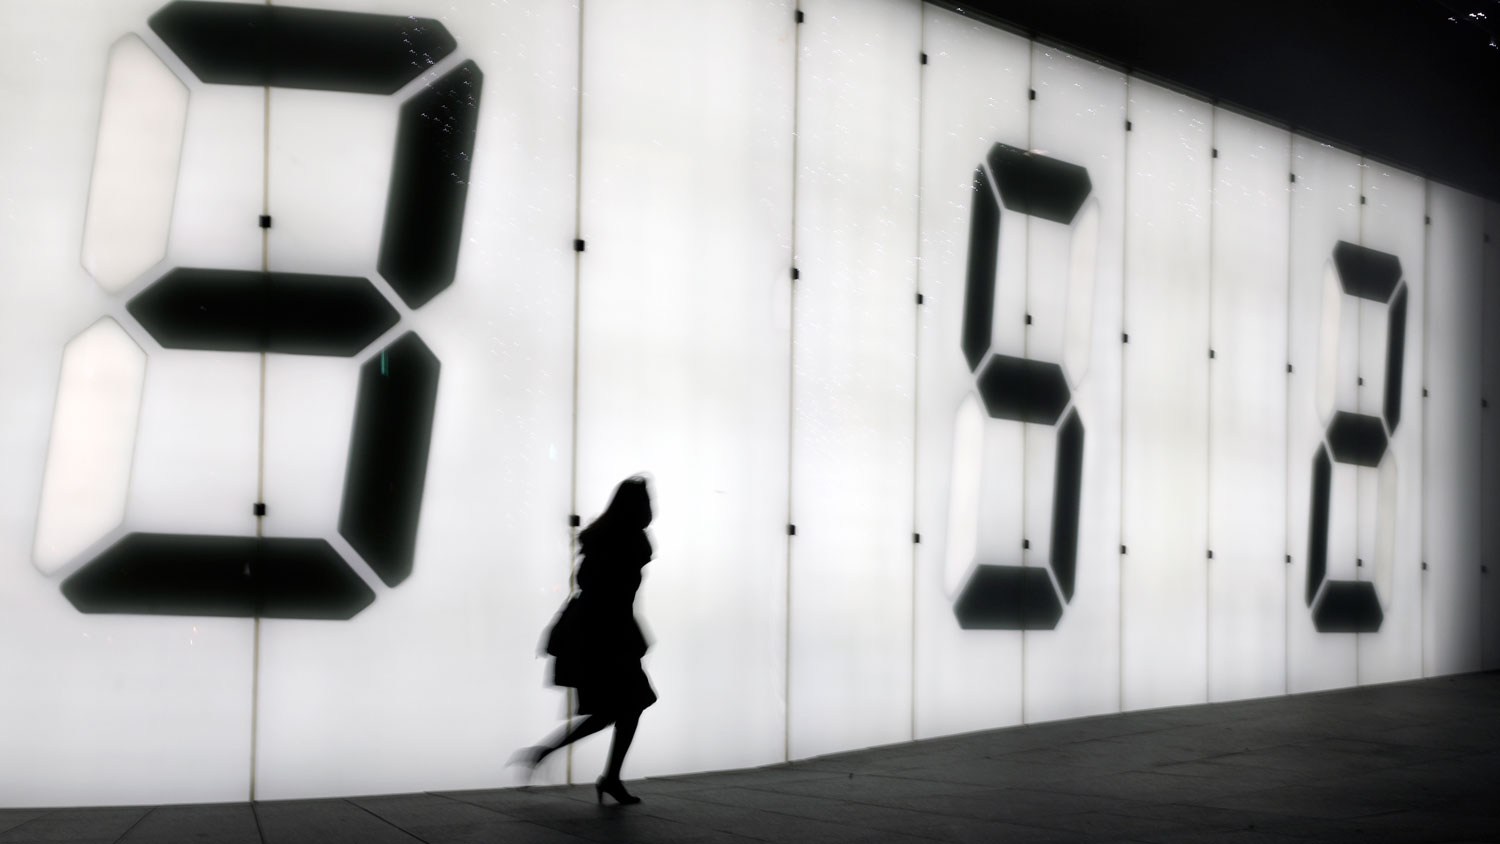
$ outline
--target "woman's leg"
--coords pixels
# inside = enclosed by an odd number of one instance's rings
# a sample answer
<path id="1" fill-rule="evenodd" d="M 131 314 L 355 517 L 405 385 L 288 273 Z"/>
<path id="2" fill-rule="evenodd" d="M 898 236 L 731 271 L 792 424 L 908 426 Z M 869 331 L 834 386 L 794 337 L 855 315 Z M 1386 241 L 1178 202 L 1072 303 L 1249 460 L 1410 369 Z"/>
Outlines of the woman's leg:
<path id="1" fill-rule="evenodd" d="M 534 762 L 538 763 L 551 753 L 582 738 L 602 730 L 613 721 L 610 717 L 598 714 L 591 714 L 576 722 L 569 722 L 550 735 L 537 749 L 538 753 Z"/>
<path id="2" fill-rule="evenodd" d="M 616 719 L 608 764 L 603 778 L 607 781 L 619 780 L 624 758 L 633 740 L 641 713 L 639 709 L 621 715 Z"/>

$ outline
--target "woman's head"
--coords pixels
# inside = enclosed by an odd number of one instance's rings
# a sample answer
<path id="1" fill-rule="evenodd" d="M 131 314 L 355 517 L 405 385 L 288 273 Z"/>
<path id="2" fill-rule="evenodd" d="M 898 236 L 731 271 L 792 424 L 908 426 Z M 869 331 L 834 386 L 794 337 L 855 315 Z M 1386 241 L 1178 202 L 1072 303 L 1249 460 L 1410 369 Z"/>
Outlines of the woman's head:
<path id="1" fill-rule="evenodd" d="M 605 513 L 601 518 L 622 529 L 643 529 L 649 525 L 652 520 L 652 509 L 648 484 L 645 477 L 637 475 L 626 479 L 617 488 Z"/>
<path id="2" fill-rule="evenodd" d="M 632 531 L 642 531 L 652 522 L 652 512 L 648 480 L 644 476 L 636 475 L 625 480 L 617 487 L 608 507 L 580 535 L 580 540 L 586 545 L 597 537 L 613 536 Z"/>

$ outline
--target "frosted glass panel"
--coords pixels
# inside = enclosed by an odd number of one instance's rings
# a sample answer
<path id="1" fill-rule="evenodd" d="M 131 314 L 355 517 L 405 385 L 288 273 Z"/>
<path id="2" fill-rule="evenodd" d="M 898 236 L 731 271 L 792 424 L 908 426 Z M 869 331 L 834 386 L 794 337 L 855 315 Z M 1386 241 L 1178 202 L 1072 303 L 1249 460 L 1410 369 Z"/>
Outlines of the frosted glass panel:
<path id="1" fill-rule="evenodd" d="M 1428 204 L 1431 223 L 1428 245 L 1428 281 L 1425 382 L 1429 392 L 1426 407 L 1424 459 L 1427 479 L 1423 499 L 1426 572 L 1423 620 L 1424 675 L 1429 676 L 1477 670 L 1480 665 L 1480 551 L 1482 547 L 1480 496 L 1482 349 L 1482 284 L 1484 269 L 1484 202 L 1443 185 L 1428 183 Z"/>
<path id="2" fill-rule="evenodd" d="M 1483 482 L 1481 512 L 1487 514 L 1495 513 L 1500 506 L 1500 244 L 1500 203 L 1486 203 L 1486 240 L 1483 304 L 1483 394 L 1486 406 L 1483 412 L 1482 451 Z M 1482 604 L 1483 628 L 1482 667 L 1487 670 L 1500 666 L 1500 520 L 1485 518 L 1481 559 L 1486 568 Z"/>
<path id="3" fill-rule="evenodd" d="M 1029 721 L 1085 716 L 1119 708 L 1119 515 L 1121 266 L 1124 218 L 1125 76 L 1051 47 L 1033 47 L 1033 86 L 1038 92 L 1031 109 L 1031 148 L 1044 155 L 1086 168 L 1092 190 L 1071 224 L 1031 219 L 1029 246 L 1027 357 L 1063 365 L 1082 437 L 1079 495 L 1057 497 L 1058 470 L 1071 444 L 1055 426 L 1028 425 L 1026 444 L 1026 565 L 1051 568 L 1056 584 L 1072 594 L 1055 629 L 1025 631 L 1025 718 Z M 1068 531 L 1069 507 L 1076 502 L 1076 531 Z M 1066 544 L 1076 541 L 1070 566 Z"/>
<path id="4" fill-rule="evenodd" d="M 256 223 L 263 206 L 266 90 L 257 86 L 199 85 L 193 89 L 183 140 L 183 179 L 178 183 L 166 266 L 261 270 L 263 232 Z M 206 174 L 204 178 L 190 178 L 194 172 Z"/>
<path id="5" fill-rule="evenodd" d="M 803 0 L 804 24 L 799 28 L 796 262 L 799 272 L 794 303 L 792 519 L 798 530 L 790 545 L 789 753 L 792 759 L 861 746 L 908 740 L 911 736 L 913 447 L 917 160 L 922 6 L 917 0 Z"/>
<path id="6" fill-rule="evenodd" d="M 1500 421 L 1500 308 L 1500 206 L 1192 99 L 920 0 L 597 0 L 539 3 L 320 0 L 278 21 L 386 18 L 338 50 L 374 49 L 384 68 L 346 61 L 282 88 L 320 50 L 292 37 L 257 55 L 202 49 L 214 4 L 145 0 L 7 3 L 0 112 L 27 116 L 0 134 L 0 357 L 0 573 L 0 806 L 175 804 L 515 786 L 523 773 L 504 761 L 560 724 L 569 701 L 536 649 L 573 583 L 575 538 L 627 475 L 651 475 L 654 553 L 637 605 L 653 647 L 644 660 L 661 700 L 644 714 L 626 778 L 753 766 L 894 742 L 1112 711 L 1303 692 L 1500 666 Z M 608 733 L 549 758 L 532 782 L 588 782 L 603 768 Z M 234 0 L 236 14 L 271 15 L 270 5 Z"/>
<path id="7" fill-rule="evenodd" d="M 924 303 L 919 309 L 918 368 L 917 570 L 915 584 L 916 673 L 915 692 L 916 732 L 919 738 L 1018 723 L 1022 718 L 1022 640 L 1017 630 L 962 629 L 954 607 L 974 567 L 979 541 L 1011 541 L 1019 561 L 1021 486 L 1014 474 L 1022 459 L 1020 425 L 1006 421 L 994 426 L 978 406 L 975 377 L 964 352 L 965 303 L 970 261 L 993 256 L 995 268 L 985 289 L 993 291 L 992 342 L 1021 353 L 1024 327 L 1025 240 L 1008 226 L 987 246 L 971 243 L 972 218 L 983 195 L 975 188 L 976 172 L 995 143 L 1027 149 L 1031 44 L 1025 39 L 930 6 L 923 7 L 923 50 L 928 56 L 922 86 L 920 287 Z"/>
<path id="8" fill-rule="evenodd" d="M 441 18 L 459 48 L 391 97 L 272 88 L 270 117 L 269 266 L 272 271 L 358 276 L 370 279 L 399 316 L 398 323 L 352 357 L 267 355 L 264 530 L 268 536 L 322 537 L 347 558 L 377 595 L 372 605 L 347 623 L 269 619 L 261 623 L 257 798 L 490 787 L 516 784 L 505 759 L 555 726 L 566 696 L 548 685 L 547 662 L 536 658 L 537 641 L 569 589 L 576 122 L 578 10 L 559 3 L 527 10 L 458 3 Z M 362 369 L 381 370 L 381 350 L 412 331 L 437 359 L 437 393 L 410 576 L 390 587 L 377 578 L 338 528 Z M 452 285 L 411 308 L 378 271 L 401 104 L 442 88 L 442 80 L 469 59 L 479 67 L 477 128 Z M 411 14 L 411 4 L 360 1 L 329 5 L 384 14 Z M 539 770 L 539 782 L 563 780 L 566 760 L 561 754 Z M 397 376 L 395 355 L 385 362 L 390 378 Z"/>
<path id="9" fill-rule="evenodd" d="M 1358 244 L 1360 215 L 1360 166 L 1357 157 L 1296 135 L 1292 139 L 1291 215 L 1288 362 L 1292 366 L 1287 403 L 1287 552 L 1290 556 L 1286 588 L 1287 691 L 1296 692 L 1352 685 L 1356 682 L 1355 637 L 1346 633 L 1319 632 L 1314 622 L 1315 600 L 1330 578 L 1347 581 L 1355 579 L 1355 467 L 1326 460 L 1325 434 L 1335 408 L 1339 366 L 1348 371 L 1343 410 L 1355 410 L 1356 318 L 1355 298 L 1343 295 L 1334 266 L 1334 250 L 1339 242 Z M 1311 554 L 1324 553 L 1327 566 L 1321 571 L 1309 559 Z M 1327 483 L 1319 484 L 1318 466 L 1327 466 Z M 1315 502 L 1327 500 L 1326 510 L 1319 510 Z M 1324 534 L 1328 539 L 1315 543 L 1314 535 Z"/>
<path id="10" fill-rule="evenodd" d="M 616 484 L 636 471 L 653 473 L 655 560 L 647 568 L 637 608 L 656 642 L 645 663 L 661 701 L 644 714 L 626 776 L 764 764 L 784 758 L 788 423 L 794 10 L 790 3 L 706 5 L 680 0 L 589 2 L 584 9 L 582 231 L 588 247 L 581 259 L 577 511 L 586 522 L 602 511 Z M 606 740 L 575 751 L 574 770 L 585 781 L 603 766 Z"/>
<path id="11" fill-rule="evenodd" d="M 1213 211 L 1210 390 L 1208 537 L 1213 556 L 1208 565 L 1208 647 L 1209 699 L 1217 701 L 1279 694 L 1285 688 L 1285 523 L 1275 516 L 1285 510 L 1287 285 L 1290 138 L 1287 133 L 1223 109 L 1214 110 Z"/>
<path id="12" fill-rule="evenodd" d="M 0 800 L 6 807 L 244 800 L 248 783 L 252 623 L 243 619 L 80 612 L 61 591 L 63 583 L 127 531 L 151 528 L 181 532 L 253 532 L 255 380 L 221 355 L 163 352 L 124 308 L 128 295 L 154 279 L 164 235 L 169 264 L 179 247 L 172 196 L 208 190 L 223 177 L 194 159 L 195 83 L 145 27 L 158 2 L 116 2 L 81 11 L 52 4 L 6 8 L 9 32 L 23 40 L 0 52 L 0 109 L 27 118 L 0 135 L 0 190 L 7 208 L 5 246 L 0 252 L 0 354 L 17 364 L 0 371 L 0 466 L 0 661 L 7 691 L 0 699 Z M 111 47 L 124 36 L 154 75 L 153 88 L 187 105 L 187 135 L 179 122 L 172 142 L 183 145 L 164 170 L 116 172 L 143 203 L 140 234 L 148 247 L 106 274 L 119 292 L 110 295 L 83 267 L 87 199 L 96 192 L 100 212 L 131 206 L 120 183 L 92 185 Z M 109 509 L 124 521 L 100 542 L 64 555 L 45 575 L 32 565 L 49 445 L 61 389 L 97 408 L 107 404 L 120 414 L 77 420 L 117 462 L 96 478 L 116 494 Z M 114 322 L 105 369 L 134 381 L 135 402 L 115 403 L 90 387 L 80 394 L 65 370 L 64 347 L 107 317 Z M 130 98 L 121 101 L 127 122 L 153 103 Z"/>
<path id="13" fill-rule="evenodd" d="M 1122 702 L 1129 709 L 1202 702 L 1206 697 L 1207 487 L 1211 161 L 1212 108 L 1206 104 L 1138 80 L 1130 80 L 1128 114 L 1134 129 L 1126 134 L 1127 157 L 1124 292 L 1124 331 L 1130 336 L 1123 353 L 1122 543 L 1127 550 L 1122 562 Z"/>
<path id="14" fill-rule="evenodd" d="M 1360 301 L 1360 414 L 1380 417 L 1390 440 L 1379 467 L 1360 469 L 1358 542 L 1359 580 L 1373 582 L 1383 616 L 1378 631 L 1358 635 L 1358 679 L 1361 684 L 1399 681 L 1421 677 L 1421 522 L 1410 514 L 1420 513 L 1422 494 L 1422 367 L 1426 250 L 1426 185 L 1423 179 L 1368 160 L 1363 168 L 1362 246 L 1399 259 L 1400 280 L 1389 302 Z"/>

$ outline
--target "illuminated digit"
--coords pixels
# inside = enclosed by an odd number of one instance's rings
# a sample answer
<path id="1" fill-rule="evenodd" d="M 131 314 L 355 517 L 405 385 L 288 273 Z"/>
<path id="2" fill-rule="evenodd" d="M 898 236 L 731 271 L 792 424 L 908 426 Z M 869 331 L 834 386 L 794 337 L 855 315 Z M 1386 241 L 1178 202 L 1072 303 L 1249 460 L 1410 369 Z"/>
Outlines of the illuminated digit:
<path id="1" fill-rule="evenodd" d="M 1079 166 L 997 143 L 975 171 L 961 346 L 975 385 L 960 405 L 956 419 L 945 574 L 950 592 L 962 584 L 953 606 L 960 626 L 966 629 L 1053 629 L 1074 594 L 1085 430 L 1072 396 L 1087 366 L 1098 205 L 1087 203 L 1092 187 L 1087 171 Z M 1024 270 L 1007 272 L 1001 232 L 1025 238 L 1026 226 L 1005 229 L 1025 216 L 1035 224 L 1071 227 L 1072 247 L 1067 256 L 1053 256 L 1068 265 L 1069 313 L 1064 357 L 1068 366 L 995 352 L 995 300 L 1024 282 Z M 996 443 L 1019 443 L 1017 425 L 1056 426 L 1056 446 L 1048 567 L 1017 565 L 1024 543 L 987 530 L 1002 497 L 1018 503 L 1014 491 L 996 492 L 1020 477 L 1020 467 Z"/>
<path id="2" fill-rule="evenodd" d="M 1327 428 L 1313 458 L 1308 560 L 1305 596 L 1318 632 L 1378 632 L 1384 617 L 1377 583 L 1367 580 L 1336 580 L 1327 578 L 1329 513 L 1333 486 L 1333 463 L 1341 463 L 1377 472 L 1380 499 L 1393 502 L 1398 472 L 1388 443 L 1400 421 L 1407 297 L 1399 257 L 1339 240 L 1326 275 L 1317 408 Z M 1338 368 L 1337 313 L 1349 298 L 1372 301 L 1388 306 L 1388 319 L 1383 411 L 1379 417 L 1336 409 L 1334 382 Z M 1392 569 L 1395 521 L 1388 518 L 1377 534 L 1375 567 L 1378 581 Z M 1392 507 L 1378 508 L 1384 513 Z"/>
<path id="3" fill-rule="evenodd" d="M 163 348 L 302 355 L 367 356 L 361 371 L 337 530 L 386 585 L 395 587 L 411 574 L 436 398 L 439 361 L 415 333 L 408 331 L 378 350 L 369 345 L 401 322 L 402 315 L 366 278 L 176 267 L 129 300 L 127 311 Z M 375 594 L 324 539 L 130 533 L 95 555 L 63 581 L 62 593 L 83 612 L 301 618 L 350 618 L 372 602 Z M 394 94 L 455 50 L 456 42 L 436 19 L 182 0 L 164 6 L 149 21 L 151 28 L 203 83 L 285 87 L 385 95 Z M 124 289 L 164 253 L 187 91 L 138 38 L 128 35 L 112 54 L 85 234 L 84 266 L 112 294 Z M 402 103 L 377 270 L 409 309 L 420 307 L 454 282 L 483 75 L 473 61 L 456 65 Z M 123 508 L 121 485 L 113 482 L 83 519 L 68 517 L 77 466 L 101 453 L 115 476 L 122 436 L 133 438 L 145 363 L 139 349 L 113 321 L 102 321 L 68 346 L 49 453 L 35 556 L 44 573 L 59 568 L 117 524 Z M 159 100 L 174 123 L 156 131 L 163 117 L 153 112 L 121 120 L 122 110 Z M 108 439 L 80 429 L 79 420 L 90 414 L 107 417 L 114 429 Z M 115 186 L 148 187 L 148 215 L 132 220 L 141 202 Z M 89 377 L 102 370 L 113 388 L 102 393 Z M 102 396 L 89 404 L 74 395 L 87 389 Z M 129 178 L 131 168 L 149 167 L 148 178 Z M 99 354 L 109 355 L 112 369 L 99 370 Z"/>

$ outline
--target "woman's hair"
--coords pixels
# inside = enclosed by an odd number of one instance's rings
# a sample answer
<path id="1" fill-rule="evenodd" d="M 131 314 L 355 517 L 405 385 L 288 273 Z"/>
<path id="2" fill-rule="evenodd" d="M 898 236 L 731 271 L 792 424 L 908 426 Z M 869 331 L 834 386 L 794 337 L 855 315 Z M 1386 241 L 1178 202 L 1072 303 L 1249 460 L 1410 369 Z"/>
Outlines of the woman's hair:
<path id="1" fill-rule="evenodd" d="M 638 475 L 626 479 L 617 488 L 610 503 L 604 512 L 586 527 L 579 535 L 580 544 L 586 548 L 587 544 L 594 540 L 631 531 L 640 531 L 650 524 L 653 516 L 647 479 Z"/>

